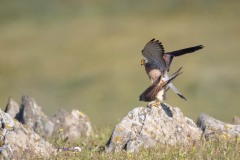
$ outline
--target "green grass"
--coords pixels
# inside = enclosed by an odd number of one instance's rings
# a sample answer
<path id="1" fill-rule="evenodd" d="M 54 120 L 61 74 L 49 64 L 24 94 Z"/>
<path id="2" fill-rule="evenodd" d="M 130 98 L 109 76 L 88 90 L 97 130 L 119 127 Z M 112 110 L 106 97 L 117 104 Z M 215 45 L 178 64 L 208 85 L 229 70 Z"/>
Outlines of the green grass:
<path id="1" fill-rule="evenodd" d="M 180 107 L 184 114 L 191 118 L 196 119 L 201 112 L 205 112 L 221 120 L 228 121 L 235 115 L 240 115 L 239 101 L 240 89 L 239 59 L 240 41 L 240 24 L 238 17 L 240 10 L 239 1 L 183 1 L 173 0 L 164 2 L 160 1 L 118 1 L 114 3 L 110 1 L 83 1 L 79 2 L 71 1 L 34 1 L 26 0 L 25 2 L 3 1 L 0 8 L 0 106 L 4 109 L 9 95 L 20 103 L 21 95 L 28 95 L 34 97 L 38 103 L 48 115 L 53 115 L 61 106 L 69 111 L 74 108 L 81 110 L 89 116 L 94 126 L 98 127 L 113 126 L 131 109 L 138 106 L 143 106 L 147 104 L 138 101 L 138 96 L 150 83 L 140 62 L 142 57 L 140 52 L 147 41 L 154 37 L 161 40 L 165 47 L 166 51 L 170 51 L 199 44 L 204 44 L 205 48 L 194 55 L 189 55 L 174 59 L 171 72 L 182 66 L 184 73 L 174 82 L 176 87 L 185 95 L 189 101 L 185 102 L 169 91 L 167 103 Z"/>
<path id="2" fill-rule="evenodd" d="M 237 159 L 240 155 L 240 141 L 236 139 L 231 140 L 223 138 L 219 138 L 215 141 L 207 141 L 201 140 L 200 142 L 190 146 L 184 146 L 178 145 L 174 146 L 160 145 L 152 148 L 142 149 L 137 153 L 131 153 L 124 151 L 112 153 L 105 153 L 104 148 L 106 142 L 110 136 L 111 130 L 106 128 L 101 130 L 97 130 L 96 133 L 87 139 L 85 138 L 77 141 L 71 142 L 66 142 L 59 144 L 54 143 L 56 147 L 58 145 L 66 147 L 78 146 L 82 148 L 82 152 L 78 152 L 66 151 L 58 153 L 57 156 L 52 157 L 49 159 L 96 159 L 103 160 L 107 159 L 122 160 L 127 160 L 125 159 L 134 160 L 140 160 L 138 159 L 149 160 L 161 159 L 168 160 L 174 160 L 172 159 L 185 160 L 215 159 L 219 159 L 230 160 Z"/>

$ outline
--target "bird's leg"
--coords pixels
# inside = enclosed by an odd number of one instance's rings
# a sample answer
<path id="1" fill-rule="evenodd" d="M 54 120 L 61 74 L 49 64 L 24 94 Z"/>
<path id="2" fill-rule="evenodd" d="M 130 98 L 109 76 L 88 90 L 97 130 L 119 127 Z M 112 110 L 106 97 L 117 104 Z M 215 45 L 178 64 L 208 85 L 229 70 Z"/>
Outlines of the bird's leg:
<path id="1" fill-rule="evenodd" d="M 154 101 L 156 102 L 150 104 L 149 106 L 150 108 L 154 107 L 158 107 L 159 106 L 161 102 L 158 100 Z"/>
<path id="2" fill-rule="evenodd" d="M 160 101 L 158 100 L 156 100 L 155 105 L 155 107 L 158 107 L 160 105 Z"/>

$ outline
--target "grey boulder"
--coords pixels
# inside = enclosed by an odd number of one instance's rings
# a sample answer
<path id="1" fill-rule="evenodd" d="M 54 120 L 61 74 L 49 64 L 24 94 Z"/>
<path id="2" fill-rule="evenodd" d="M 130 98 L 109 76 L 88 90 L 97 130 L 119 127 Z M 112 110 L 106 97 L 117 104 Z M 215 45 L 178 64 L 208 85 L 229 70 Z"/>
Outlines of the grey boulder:
<path id="1" fill-rule="evenodd" d="M 1 125 L 0 129 L 1 133 L 0 135 L 1 145 L 0 149 L 1 155 L 3 159 L 28 159 L 37 158 L 46 159 L 50 157 L 52 155 L 56 154 L 56 149 L 49 143 L 44 140 L 29 127 L 28 126 L 24 126 L 20 123 L 19 122 L 14 120 L 10 115 L 0 110 L 0 117 Z"/>
<path id="2" fill-rule="evenodd" d="M 41 106 L 39 106 L 33 98 L 28 96 L 23 96 L 22 99 L 19 112 L 16 117 L 17 120 L 23 124 L 24 124 L 30 127 L 38 134 L 43 137 L 47 137 L 51 135 L 48 130 L 50 129 L 51 130 L 48 126 L 48 128 L 46 128 L 46 125 L 52 122 L 49 122 L 49 118 L 47 116 L 44 112 L 42 112 Z"/>
<path id="3" fill-rule="evenodd" d="M 198 127 L 203 131 L 203 136 L 206 140 L 210 140 L 212 141 L 221 139 L 224 140 L 235 140 L 235 139 L 240 137 L 240 125 L 235 125 L 223 122 L 212 117 L 204 113 L 202 113 L 198 118 L 197 123 Z"/>
<path id="4" fill-rule="evenodd" d="M 161 144 L 175 145 L 177 144 L 186 145 L 190 145 L 194 143 L 200 139 L 202 132 L 196 125 L 192 120 L 184 116 L 180 109 L 176 107 L 172 107 L 166 104 L 162 103 L 158 107 L 154 107 L 150 108 L 146 107 L 138 107 L 127 113 L 120 123 L 116 125 L 110 138 L 106 145 L 106 151 L 109 152 L 115 151 L 126 150 L 132 152 L 137 152 L 142 147 L 146 148 L 156 146 L 154 145 Z"/>
<path id="5" fill-rule="evenodd" d="M 8 102 L 5 109 L 5 112 L 9 114 L 11 117 L 16 118 L 18 113 L 19 113 L 20 107 L 17 103 L 18 102 L 14 101 L 11 97 L 9 97 Z"/>
<path id="6" fill-rule="evenodd" d="M 20 107 L 16 107 L 18 106 L 16 102 L 11 98 L 10 97 L 6 108 L 6 110 L 5 108 L 6 113 L 11 114 L 11 116 L 17 119 L 21 123 L 30 127 L 38 134 L 42 137 L 47 138 L 51 137 L 52 136 L 58 136 L 60 130 L 64 132 L 60 134 L 62 134 L 70 139 L 75 139 L 84 136 L 88 136 L 92 133 L 92 129 L 91 124 L 89 119 L 86 115 L 81 112 L 77 110 L 72 110 L 70 113 L 62 109 L 59 110 L 53 117 L 49 117 L 42 111 L 42 107 L 38 105 L 34 98 L 28 96 L 24 96 L 23 95 L 22 100 Z"/>
<path id="7" fill-rule="evenodd" d="M 92 134 L 92 129 L 90 121 L 88 117 L 83 113 L 77 110 L 73 110 L 69 113 L 63 109 L 60 109 L 57 114 L 56 113 L 52 119 L 53 124 L 54 122 L 54 135 L 57 135 L 60 131 L 64 134 L 63 135 L 67 137 L 71 140 L 71 139 L 75 139 L 84 136 L 82 137 L 90 136 L 88 135 Z"/>

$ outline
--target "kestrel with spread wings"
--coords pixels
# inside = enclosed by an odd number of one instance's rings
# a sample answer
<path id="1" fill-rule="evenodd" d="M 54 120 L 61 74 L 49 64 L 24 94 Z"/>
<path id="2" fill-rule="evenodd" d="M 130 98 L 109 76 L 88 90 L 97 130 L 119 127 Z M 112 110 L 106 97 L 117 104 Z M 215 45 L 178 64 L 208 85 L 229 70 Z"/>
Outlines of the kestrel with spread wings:
<path id="1" fill-rule="evenodd" d="M 189 53 L 191 53 L 203 48 L 203 46 L 201 45 L 196 46 L 183 49 L 171 52 L 166 53 L 162 44 L 159 40 L 152 39 L 147 43 L 142 51 L 142 55 L 146 58 L 142 60 L 141 61 L 141 65 L 144 65 L 147 74 L 153 83 L 161 76 L 163 81 L 165 81 L 169 78 L 167 72 L 169 72 L 172 61 L 174 57 L 180 56 Z M 172 83 L 168 83 L 167 86 L 171 88 L 178 96 L 186 100 L 186 99 L 175 87 Z"/>

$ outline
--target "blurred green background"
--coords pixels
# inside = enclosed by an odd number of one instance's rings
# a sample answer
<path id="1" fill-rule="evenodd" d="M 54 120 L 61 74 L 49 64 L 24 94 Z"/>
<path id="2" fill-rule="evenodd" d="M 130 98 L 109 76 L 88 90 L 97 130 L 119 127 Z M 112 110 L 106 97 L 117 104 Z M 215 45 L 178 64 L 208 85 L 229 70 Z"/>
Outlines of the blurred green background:
<path id="1" fill-rule="evenodd" d="M 133 0 L 101 0 L 83 1 L 45 0 L 37 1 L 33 0 L 9 1 L 1 0 L 0 11 L 0 105 L 3 110 L 10 95 L 20 104 L 22 95 L 28 95 L 34 97 L 45 113 L 52 116 L 61 106 L 69 111 L 76 108 L 87 114 L 95 127 L 113 126 L 129 111 L 138 106 L 146 106 L 147 103 L 138 101 L 138 96 L 150 83 L 144 69 L 139 63 L 142 58 L 141 51 L 146 43 L 153 37 L 162 41 L 166 51 L 171 51 L 200 44 L 205 45 L 204 49 L 194 54 L 184 56 L 174 59 L 171 72 L 173 72 L 182 66 L 184 73 L 174 81 L 175 86 L 187 97 L 188 101 L 183 101 L 170 91 L 166 102 L 181 109 L 185 115 L 195 120 L 200 113 L 204 112 L 224 121 L 230 121 L 234 115 L 240 116 L 240 61 L 240 22 L 239 18 L 240 12 L 240 1 L 236 0 L 227 1 L 221 0 L 179 0 L 157 1 Z"/>

